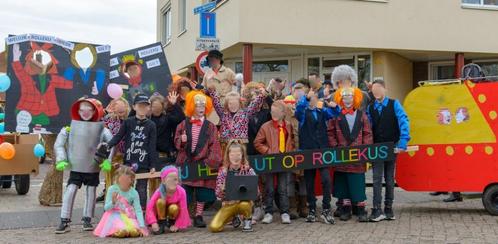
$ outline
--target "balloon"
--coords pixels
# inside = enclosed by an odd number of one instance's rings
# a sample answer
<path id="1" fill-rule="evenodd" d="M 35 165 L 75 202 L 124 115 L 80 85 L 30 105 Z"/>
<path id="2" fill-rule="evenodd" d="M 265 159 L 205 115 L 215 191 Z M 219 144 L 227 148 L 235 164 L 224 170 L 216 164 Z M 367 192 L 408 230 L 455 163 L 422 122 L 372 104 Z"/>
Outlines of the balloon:
<path id="1" fill-rule="evenodd" d="M 45 150 L 44 146 L 40 144 L 36 144 L 34 148 L 34 155 L 37 157 L 43 157 L 45 154 Z"/>
<path id="2" fill-rule="evenodd" d="M 11 80 L 10 80 L 9 76 L 8 76 L 4 74 L 2 75 L 0 75 L 0 92 L 4 92 L 8 90 L 11 84 Z"/>
<path id="3" fill-rule="evenodd" d="M 112 83 L 107 86 L 107 92 L 110 97 L 114 99 L 120 98 L 123 94 L 123 90 L 121 86 L 115 83 Z"/>
<path id="4" fill-rule="evenodd" d="M 6 160 L 10 160 L 10 159 L 14 158 L 16 152 L 15 148 L 12 144 L 8 142 L 3 142 L 5 143 L 0 144 L 0 157 Z"/>
<path id="5" fill-rule="evenodd" d="M 3 122 L 1 123 L 0 124 L 0 134 L 3 134 L 5 131 L 5 126 Z"/>

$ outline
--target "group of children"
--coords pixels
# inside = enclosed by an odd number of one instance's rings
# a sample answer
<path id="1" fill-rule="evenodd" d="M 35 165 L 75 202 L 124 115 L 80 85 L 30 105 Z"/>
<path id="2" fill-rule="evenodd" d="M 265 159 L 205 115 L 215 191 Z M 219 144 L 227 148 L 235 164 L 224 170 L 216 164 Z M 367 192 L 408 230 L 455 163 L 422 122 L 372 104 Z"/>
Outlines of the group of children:
<path id="1" fill-rule="evenodd" d="M 265 224 L 272 223 L 274 207 L 279 209 L 282 224 L 290 224 L 295 215 L 291 211 L 297 207 L 295 194 L 305 197 L 306 201 L 299 204 L 299 215 L 306 218 L 306 222 L 315 222 L 320 218 L 325 224 L 335 224 L 334 215 L 345 221 L 356 215 L 361 222 L 395 219 L 392 210 L 395 162 L 386 162 L 373 165 L 374 183 L 374 197 L 372 215 L 367 218 L 365 186 L 366 164 L 356 164 L 294 172 L 272 173 L 261 175 L 261 201 L 230 201 L 225 199 L 226 178 L 230 175 L 256 175 L 248 162 L 246 146 L 251 154 L 271 154 L 322 148 L 354 146 L 379 142 L 395 142 L 400 150 L 405 150 L 409 137 L 408 119 L 399 102 L 385 97 L 385 83 L 379 79 L 373 82 L 370 94 L 366 94 L 357 88 L 357 77 L 354 69 L 345 65 L 336 67 L 332 76 L 334 84 L 338 89 L 334 92 L 329 87 L 302 81 L 294 85 L 291 94 L 284 99 L 280 99 L 283 86 L 278 89 L 279 95 L 259 83 L 247 84 L 241 93 L 219 89 L 208 80 L 202 85 L 191 83 L 182 83 L 168 96 L 167 103 L 163 97 L 149 98 L 142 94 L 136 96 L 133 103 L 134 115 L 127 117 L 126 101 L 120 100 L 109 109 L 112 116 L 104 118 L 106 127 L 100 127 L 100 134 L 84 141 L 93 143 L 99 150 L 110 154 L 92 159 L 80 159 L 76 148 L 66 147 L 62 138 L 57 144 L 61 152 L 72 156 L 57 159 L 59 170 L 71 165 L 71 173 L 62 208 L 61 223 L 55 233 L 68 232 L 73 202 L 77 189 L 83 184 L 91 187 L 92 195 L 86 199 L 86 205 L 93 210 L 84 213 L 84 228 L 101 237 L 135 237 L 181 230 L 193 225 L 200 228 L 206 227 L 213 232 L 220 232 L 228 222 L 234 227 L 242 226 L 242 231 L 252 231 L 252 225 L 261 220 Z M 180 182 L 177 166 L 193 163 L 203 163 L 218 171 L 217 179 L 205 179 Z M 95 189 L 100 168 L 108 173 L 107 187 L 104 206 L 105 212 L 96 228 L 91 225 L 95 203 Z M 84 98 L 73 110 L 74 117 L 85 122 L 98 124 L 102 117 L 99 106 L 81 107 L 81 103 L 87 103 Z M 150 199 L 148 195 L 147 179 L 135 179 L 135 173 L 155 172 L 160 169 L 160 185 L 149 187 Z M 204 208 L 217 200 L 221 201 L 222 205 L 208 226 L 203 217 Z M 317 215 L 315 181 L 317 170 L 320 175 L 323 194 L 321 214 Z M 71 133 L 72 129 L 62 129 L 60 137 L 78 140 L 86 136 Z M 381 210 L 382 176 L 386 179 L 386 191 L 385 210 Z M 74 167 L 75 158 L 87 164 L 90 171 L 82 171 Z M 220 121 L 219 127 L 207 117 L 216 112 Z M 210 52 L 209 60 L 221 59 L 220 53 Z M 337 211 L 332 211 L 332 196 L 337 198 Z M 375 100 L 371 102 L 364 96 L 372 96 Z M 194 206 L 190 215 L 188 205 Z M 115 161 L 122 158 L 122 165 Z M 218 66 L 216 72 L 224 66 Z"/>

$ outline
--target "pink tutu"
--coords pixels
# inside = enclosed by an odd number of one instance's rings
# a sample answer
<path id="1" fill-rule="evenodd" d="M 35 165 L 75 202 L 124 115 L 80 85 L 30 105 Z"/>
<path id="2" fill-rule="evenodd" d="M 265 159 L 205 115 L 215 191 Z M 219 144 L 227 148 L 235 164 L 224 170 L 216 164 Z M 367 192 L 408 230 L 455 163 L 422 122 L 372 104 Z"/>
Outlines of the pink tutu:
<path id="1" fill-rule="evenodd" d="M 118 202 L 115 207 L 105 212 L 102 217 L 98 225 L 94 231 L 94 235 L 101 237 L 111 237 L 116 233 L 125 235 L 119 237 L 138 236 L 145 236 L 149 234 L 146 228 L 142 228 L 140 227 L 133 208 L 124 197 L 118 195 Z"/>

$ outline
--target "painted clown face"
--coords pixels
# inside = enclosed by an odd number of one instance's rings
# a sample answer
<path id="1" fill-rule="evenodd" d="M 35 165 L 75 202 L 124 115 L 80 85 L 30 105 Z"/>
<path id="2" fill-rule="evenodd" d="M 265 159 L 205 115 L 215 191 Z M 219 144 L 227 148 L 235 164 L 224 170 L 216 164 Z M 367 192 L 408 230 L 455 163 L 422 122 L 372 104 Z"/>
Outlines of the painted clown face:
<path id="1" fill-rule="evenodd" d="M 91 103 L 84 101 L 79 104 L 79 108 L 78 113 L 80 117 L 83 121 L 87 121 L 91 120 L 94 115 L 95 111 L 95 110 Z"/>
<path id="2" fill-rule="evenodd" d="M 205 96 L 201 95 L 197 95 L 194 97 L 195 107 L 195 116 L 198 118 L 205 116 L 206 105 L 207 99 Z"/>
<path id="3" fill-rule="evenodd" d="M 353 94 L 353 90 L 351 89 L 343 89 L 341 93 L 343 103 L 346 108 L 352 108 L 354 103 Z"/>

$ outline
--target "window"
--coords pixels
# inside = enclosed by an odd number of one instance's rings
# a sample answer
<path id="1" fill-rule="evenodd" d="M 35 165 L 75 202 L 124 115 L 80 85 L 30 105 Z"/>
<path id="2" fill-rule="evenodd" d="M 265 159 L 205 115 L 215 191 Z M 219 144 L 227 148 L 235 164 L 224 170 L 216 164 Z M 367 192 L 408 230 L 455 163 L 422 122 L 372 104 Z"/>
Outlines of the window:
<path id="1" fill-rule="evenodd" d="M 272 61 L 263 61 L 253 62 L 253 64 L 252 68 L 253 72 L 286 72 L 290 69 L 288 69 L 288 60 L 276 60 Z M 242 62 L 237 62 L 235 66 L 235 69 L 236 73 L 242 73 L 243 71 L 243 66 Z"/>
<path id="2" fill-rule="evenodd" d="M 472 7 L 485 8 L 497 8 L 498 10 L 498 0 L 462 0 L 462 6 Z"/>
<path id="3" fill-rule="evenodd" d="M 436 63 L 431 63 L 429 64 L 430 80 L 438 80 L 455 79 L 455 67 L 453 62 L 434 62 Z"/>
<path id="4" fill-rule="evenodd" d="M 366 84 L 364 84 L 364 81 L 371 81 L 371 55 L 367 54 L 363 55 L 354 55 L 338 57 L 312 57 L 308 58 L 308 73 L 318 73 L 324 81 L 332 81 L 331 75 L 335 67 L 343 64 L 348 65 L 352 67 L 357 71 L 358 77 L 358 87 L 363 90 L 367 90 Z"/>
<path id="5" fill-rule="evenodd" d="M 179 16 L 178 25 L 180 36 L 185 30 L 186 32 L 186 22 L 187 14 L 186 10 L 187 10 L 186 4 L 186 0 L 178 0 L 179 2 Z"/>
<path id="6" fill-rule="evenodd" d="M 476 64 L 480 66 L 483 72 L 486 76 L 498 76 L 498 60 L 493 60 L 495 61 L 475 61 Z"/>
<path id="7" fill-rule="evenodd" d="M 163 30 L 162 37 L 162 43 L 165 44 L 169 44 L 167 43 L 171 42 L 171 38 L 172 34 L 171 29 L 172 21 L 171 23 L 172 18 L 171 13 L 171 8 L 172 7 L 168 6 L 162 15 Z"/>

